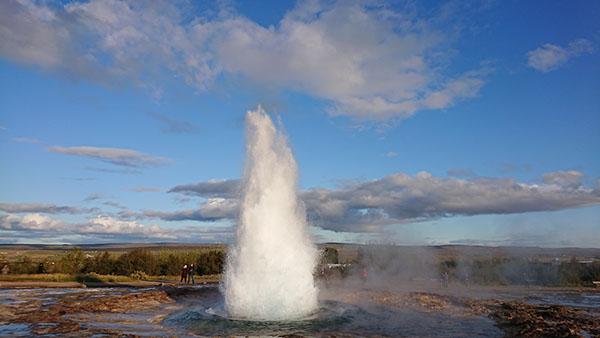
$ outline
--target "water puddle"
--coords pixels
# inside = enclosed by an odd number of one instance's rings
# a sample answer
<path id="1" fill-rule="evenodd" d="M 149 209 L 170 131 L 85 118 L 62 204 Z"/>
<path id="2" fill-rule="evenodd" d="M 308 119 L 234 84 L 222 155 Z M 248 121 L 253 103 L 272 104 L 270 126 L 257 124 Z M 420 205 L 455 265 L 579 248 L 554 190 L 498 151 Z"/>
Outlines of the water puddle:
<path id="1" fill-rule="evenodd" d="M 10 323 L 6 324 L 0 325 L 0 337 L 30 337 L 31 335 L 28 324 L 14 323 Z"/>

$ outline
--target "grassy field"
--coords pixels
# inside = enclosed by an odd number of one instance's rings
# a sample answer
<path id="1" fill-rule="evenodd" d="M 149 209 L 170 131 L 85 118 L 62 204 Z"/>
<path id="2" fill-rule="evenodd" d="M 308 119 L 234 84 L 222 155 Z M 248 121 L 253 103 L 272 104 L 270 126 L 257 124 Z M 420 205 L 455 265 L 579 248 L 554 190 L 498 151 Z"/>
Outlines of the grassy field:
<path id="1" fill-rule="evenodd" d="M 7 282 L 27 282 L 32 281 L 55 282 L 76 282 L 76 276 L 68 274 L 9 274 L 5 275 L 0 275 L 0 281 Z"/>

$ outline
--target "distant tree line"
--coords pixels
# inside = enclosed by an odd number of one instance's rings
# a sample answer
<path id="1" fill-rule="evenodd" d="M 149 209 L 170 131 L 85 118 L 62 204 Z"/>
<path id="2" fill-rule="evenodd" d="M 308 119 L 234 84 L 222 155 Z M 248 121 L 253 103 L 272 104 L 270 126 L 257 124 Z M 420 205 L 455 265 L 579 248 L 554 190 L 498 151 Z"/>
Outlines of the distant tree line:
<path id="1" fill-rule="evenodd" d="M 136 249 L 121 254 L 117 253 L 111 253 L 107 251 L 95 253 L 85 252 L 78 248 L 74 248 L 62 254 L 45 256 L 36 260 L 27 255 L 22 255 L 9 262 L 0 257 L 0 270 L 3 266 L 8 265 L 10 274 L 33 274 L 56 273 L 72 274 L 87 273 L 95 273 L 103 275 L 124 275 L 129 276 L 140 272 L 149 275 L 179 275 L 182 267 L 185 264 L 194 264 L 198 273 L 209 275 L 222 273 L 225 262 L 225 249 L 165 250 L 152 251 L 144 249 Z M 321 264 L 338 263 L 338 252 L 333 248 L 325 248 L 321 254 Z"/>
<path id="2" fill-rule="evenodd" d="M 531 285 L 554 286 L 592 286 L 594 281 L 600 281 L 600 261 L 580 262 L 573 258 L 568 261 L 544 261 L 522 258 L 491 258 L 474 260 L 467 262 L 463 262 L 451 259 L 439 263 L 439 272 L 448 272 L 451 280 L 468 283 L 487 285 Z"/>
<path id="3" fill-rule="evenodd" d="M 49 256 L 37 261 L 25 255 L 18 257 L 14 262 L 5 262 L 0 265 L 8 264 L 11 274 L 59 273 L 72 274 L 93 272 L 98 274 L 113 275 L 130 275 L 141 272 L 148 275 L 178 275 L 183 264 L 195 264 L 199 273 L 208 275 L 222 273 L 226 255 L 223 249 L 207 249 L 183 251 L 179 250 L 168 250 L 152 251 L 141 249 L 137 249 L 118 255 L 110 253 L 106 251 L 92 255 L 76 248 L 61 255 Z"/>

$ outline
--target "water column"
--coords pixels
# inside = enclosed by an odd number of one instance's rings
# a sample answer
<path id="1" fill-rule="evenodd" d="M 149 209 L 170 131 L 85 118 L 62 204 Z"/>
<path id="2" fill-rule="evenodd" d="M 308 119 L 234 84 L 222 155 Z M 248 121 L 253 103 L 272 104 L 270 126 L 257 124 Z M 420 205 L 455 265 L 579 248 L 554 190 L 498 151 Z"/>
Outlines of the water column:
<path id="1" fill-rule="evenodd" d="M 318 252 L 307 232 L 306 213 L 297 196 L 297 185 L 298 175 L 296 162 L 284 134 L 276 128 L 268 114 L 259 106 L 255 111 L 248 111 L 246 118 L 246 130 L 247 144 L 240 215 L 235 244 L 229 249 L 224 281 L 225 299 L 226 310 L 231 317 L 258 320 L 282 320 L 302 318 L 314 312 L 317 308 L 317 289 L 314 283 L 313 271 L 317 262 Z"/>

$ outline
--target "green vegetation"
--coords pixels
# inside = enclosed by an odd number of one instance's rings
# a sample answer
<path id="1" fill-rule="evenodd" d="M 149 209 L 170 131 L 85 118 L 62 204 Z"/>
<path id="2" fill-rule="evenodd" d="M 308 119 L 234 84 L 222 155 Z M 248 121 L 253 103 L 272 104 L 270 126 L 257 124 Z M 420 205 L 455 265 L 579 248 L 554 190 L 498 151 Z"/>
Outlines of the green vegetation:
<path id="1" fill-rule="evenodd" d="M 224 250 L 220 248 L 204 248 L 188 250 L 175 250 L 171 249 L 159 250 L 134 249 L 128 252 L 120 253 L 111 253 L 107 251 L 93 253 L 85 252 L 78 248 L 74 248 L 63 253 L 41 256 L 35 261 L 27 255 L 16 256 L 12 261 L 0 258 L 0 268 L 8 266 L 8 274 L 23 275 L 39 274 L 66 275 L 88 275 L 92 273 L 100 275 L 112 275 L 127 276 L 139 280 L 148 279 L 148 276 L 175 276 L 180 274 L 181 267 L 185 264 L 196 264 L 198 274 L 207 275 L 213 275 L 222 273 L 224 262 Z"/>

